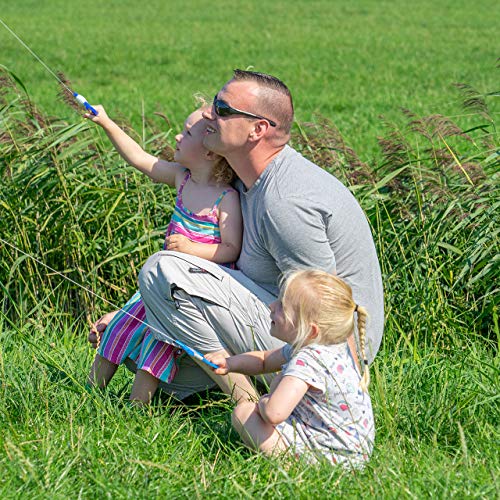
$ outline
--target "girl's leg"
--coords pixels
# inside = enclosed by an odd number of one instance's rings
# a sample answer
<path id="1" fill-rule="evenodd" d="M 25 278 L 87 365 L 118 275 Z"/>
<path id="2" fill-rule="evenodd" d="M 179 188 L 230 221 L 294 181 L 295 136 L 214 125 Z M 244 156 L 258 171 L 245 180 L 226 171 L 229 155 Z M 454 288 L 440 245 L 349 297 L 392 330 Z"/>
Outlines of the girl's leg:
<path id="1" fill-rule="evenodd" d="M 145 317 L 145 310 L 138 291 L 130 299 L 121 310 L 106 314 L 93 326 L 93 331 L 101 335 L 100 344 L 88 377 L 88 384 L 102 388 L 106 387 L 115 373 L 118 366 L 131 356 L 140 344 L 148 325 L 142 324 Z"/>
<path id="2" fill-rule="evenodd" d="M 203 363 L 193 358 L 196 363 L 202 368 L 211 379 L 215 381 L 220 388 L 225 394 L 230 395 L 233 400 L 237 403 L 245 401 L 250 402 L 254 402 L 259 399 L 259 395 L 247 376 L 233 372 L 227 375 L 218 375 L 214 374 L 213 370 Z M 227 357 L 231 355 L 228 351 L 223 349 L 217 352 Z"/>
<path id="3" fill-rule="evenodd" d="M 267 455 L 279 454 L 287 449 L 287 445 L 272 425 L 263 420 L 258 410 L 257 404 L 248 402 L 241 402 L 234 410 L 232 416 L 232 422 L 233 426 L 247 446 L 260 451 Z"/>
<path id="4" fill-rule="evenodd" d="M 138 368 L 135 378 L 130 397 L 130 400 L 136 402 L 146 405 L 149 404 L 157 389 L 159 384 L 159 379 L 156 378 L 148 372 Z"/>
<path id="5" fill-rule="evenodd" d="M 115 364 L 98 354 L 96 354 L 95 358 L 90 371 L 88 379 L 88 384 L 91 386 L 96 386 L 100 388 L 105 388 L 115 373 L 117 369 L 118 365 Z"/>

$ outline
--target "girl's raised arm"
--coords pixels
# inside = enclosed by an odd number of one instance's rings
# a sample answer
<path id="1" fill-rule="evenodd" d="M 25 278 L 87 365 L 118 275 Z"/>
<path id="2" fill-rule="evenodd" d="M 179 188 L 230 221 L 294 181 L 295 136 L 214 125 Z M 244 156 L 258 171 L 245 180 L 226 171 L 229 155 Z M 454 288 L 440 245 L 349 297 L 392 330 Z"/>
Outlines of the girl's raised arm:
<path id="1" fill-rule="evenodd" d="M 141 146 L 123 131 L 106 113 L 103 107 L 95 104 L 94 108 L 98 111 L 98 115 L 94 115 L 90 113 L 83 115 L 88 119 L 101 126 L 111 141 L 118 152 L 126 162 L 151 178 L 153 181 L 167 184 L 175 188 L 176 175 L 185 169 L 176 162 L 169 162 L 158 158 L 144 151 Z"/>

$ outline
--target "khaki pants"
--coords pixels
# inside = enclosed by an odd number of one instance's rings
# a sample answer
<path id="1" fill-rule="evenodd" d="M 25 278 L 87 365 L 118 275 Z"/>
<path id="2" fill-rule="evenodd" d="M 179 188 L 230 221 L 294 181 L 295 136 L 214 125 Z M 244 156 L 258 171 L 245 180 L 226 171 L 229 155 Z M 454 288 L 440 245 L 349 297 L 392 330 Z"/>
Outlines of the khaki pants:
<path id="1" fill-rule="evenodd" d="M 140 290 L 146 310 L 147 321 L 154 336 L 161 341 L 168 342 L 177 339 L 204 354 L 222 349 L 234 354 L 255 350 L 266 350 L 281 347 L 284 343 L 270 336 L 270 313 L 268 304 L 277 298 L 254 283 L 239 271 L 230 270 L 200 258 L 177 252 L 161 251 L 148 258 L 139 275 Z M 179 372 L 170 384 L 161 384 L 162 389 L 182 398 L 215 385 L 209 376 L 187 355 L 181 358 Z"/>

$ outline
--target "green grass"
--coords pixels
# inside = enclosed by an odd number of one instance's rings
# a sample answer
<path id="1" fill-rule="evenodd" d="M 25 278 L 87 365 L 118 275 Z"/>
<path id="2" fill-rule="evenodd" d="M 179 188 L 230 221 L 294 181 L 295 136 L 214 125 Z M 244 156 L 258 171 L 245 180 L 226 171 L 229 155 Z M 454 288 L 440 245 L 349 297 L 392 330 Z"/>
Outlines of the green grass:
<path id="1" fill-rule="evenodd" d="M 1 17 L 51 68 L 64 71 L 79 91 L 93 102 L 104 104 L 113 116 L 122 115 L 140 129 L 142 110 L 148 117 L 160 106 L 176 125 L 181 124 L 193 106 L 192 94 L 201 91 L 211 96 L 230 78 L 233 67 L 250 67 L 279 76 L 290 86 L 296 102 L 297 119 L 301 122 L 312 120 L 315 112 L 332 119 L 348 141 L 366 160 L 376 148 L 376 138 L 380 133 L 379 115 L 396 120 L 401 106 L 424 116 L 437 112 L 449 115 L 464 113 L 455 107 L 455 99 L 450 87 L 453 82 L 472 82 L 483 92 L 495 90 L 498 82 L 495 66 L 498 55 L 494 41 L 497 37 L 498 2 L 483 0 L 473 3 L 462 0 L 403 2 L 361 0 L 351 4 L 336 1 L 280 0 L 264 4 L 255 0 L 235 3 L 227 0 L 208 3 L 200 0 L 174 1 L 154 0 L 139 4 L 131 0 L 104 2 L 93 0 L 83 2 L 52 0 L 47 2 L 20 1 L 3 3 Z M 27 84 L 34 99 L 46 111 L 62 117 L 69 112 L 55 102 L 56 82 L 3 27 L 0 31 L 1 61 Z"/>
<path id="2" fill-rule="evenodd" d="M 250 497 L 323 498 L 332 496 L 406 498 L 434 497 L 443 498 L 496 498 L 499 493 L 498 475 L 499 463 L 495 442 L 498 428 L 498 358 L 474 345 L 445 354 L 437 349 L 422 353 L 417 363 L 408 348 L 386 349 L 380 354 L 374 371 L 372 392 L 378 429 L 376 450 L 366 470 L 353 475 L 324 465 L 312 467 L 299 463 L 291 464 L 254 455 L 246 451 L 230 428 L 230 404 L 222 397 L 193 400 L 186 406 L 165 399 L 146 411 L 131 408 L 125 403 L 131 377 L 122 372 L 109 391 L 88 393 L 82 385 L 92 354 L 75 332 L 81 330 L 79 326 L 45 316 L 42 321 L 25 319 L 23 329 L 14 329 L 4 322 L 0 327 L 0 414 L 1 467 L 0 490 L 2 498 L 37 497 L 61 498 L 90 497 L 149 498 L 153 496 L 205 498 L 209 495 L 230 498 Z"/>
<path id="3" fill-rule="evenodd" d="M 349 7 L 332 2 L 246 3 L 235 9 L 232 3 L 106 3 L 19 2 L 2 6 L 2 17 L 55 69 L 63 69 L 81 92 L 134 122 L 134 136 L 155 155 L 165 149 L 193 103 L 191 93 L 202 89 L 210 95 L 229 77 L 232 67 L 249 65 L 278 74 L 289 84 L 296 98 L 298 121 L 293 132 L 293 145 L 345 182 L 360 201 L 372 226 L 383 273 L 386 307 L 384 344 L 372 368 L 372 393 L 378 434 L 373 458 L 364 471 L 352 474 L 330 467 L 270 460 L 246 451 L 230 428 L 230 402 L 215 392 L 182 404 L 164 397 L 146 411 L 127 406 L 131 377 L 122 369 L 108 392 L 88 392 L 83 388 L 93 354 L 85 341 L 88 321 L 128 298 L 136 286 L 137 273 L 145 259 L 158 249 L 174 202 L 172 190 L 152 183 L 119 160 L 102 133 L 53 99 L 58 90 L 50 78 L 1 28 L 2 60 L 26 85 L 32 104 L 26 103 L 24 91 L 0 72 L 0 237 L 17 248 L 0 242 L 0 490 L 1 498 L 134 497 L 276 497 L 499 498 L 499 303 L 498 296 L 500 239 L 498 96 L 483 94 L 496 91 L 493 47 L 496 3 L 359 3 Z M 480 91 L 474 106 L 463 107 L 453 81 L 465 81 Z M 172 130 L 150 115 L 159 101 L 172 121 Z M 98 297 L 54 274 L 23 251 L 95 292 Z M 306 123 L 317 110 L 316 126 Z M 142 98 L 146 117 L 141 120 Z M 85 15 L 94 22 L 79 22 Z M 416 113 L 401 112 L 400 105 Z"/>

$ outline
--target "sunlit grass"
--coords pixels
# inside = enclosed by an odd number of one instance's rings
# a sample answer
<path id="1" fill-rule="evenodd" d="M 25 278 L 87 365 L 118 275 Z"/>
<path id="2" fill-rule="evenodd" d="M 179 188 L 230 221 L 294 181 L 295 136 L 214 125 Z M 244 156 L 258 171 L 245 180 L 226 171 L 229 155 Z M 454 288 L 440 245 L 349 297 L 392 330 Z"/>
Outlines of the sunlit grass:
<path id="1" fill-rule="evenodd" d="M 245 450 L 229 425 L 230 403 L 224 396 L 213 394 L 189 401 L 187 405 L 163 397 L 145 411 L 127 405 L 131 376 L 122 369 L 107 392 L 88 391 L 83 387 L 93 354 L 85 341 L 88 321 L 111 307 L 106 301 L 121 305 L 136 287 L 137 274 L 146 257 L 158 250 L 173 204 L 172 190 L 149 182 L 123 163 L 100 131 L 73 114 L 52 120 L 34 105 L 52 103 L 47 87 L 25 86 L 36 97 L 27 102 L 25 92 L 3 72 L 0 96 L 0 236 L 0 308 L 0 494 L 2 498 L 145 497 L 273 497 L 323 498 L 332 496 L 405 498 L 500 497 L 498 452 L 499 406 L 498 396 L 500 331 L 498 325 L 499 231 L 499 148 L 494 99 L 482 96 L 484 108 L 462 108 L 454 89 L 433 101 L 434 86 L 422 107 L 436 107 L 433 116 L 398 111 L 391 98 L 406 95 L 399 84 L 382 92 L 376 84 L 388 76 L 373 67 L 374 108 L 363 109 L 355 85 L 337 101 L 308 80 L 321 74 L 313 59 L 309 74 L 298 63 L 292 78 L 300 76 L 312 95 L 301 95 L 308 114 L 322 98 L 319 128 L 300 121 L 294 127 L 293 145 L 343 180 L 359 199 L 371 224 L 382 268 L 386 302 L 385 340 L 372 370 L 372 393 L 377 425 L 375 453 L 365 471 L 353 474 L 323 465 L 315 467 L 259 457 Z M 159 117 L 142 121 L 134 137 L 156 155 L 167 147 L 173 133 Z M 192 106 L 190 98 L 192 73 L 178 70 L 167 74 L 178 79 L 179 100 L 172 100 L 174 129 Z M 328 106 L 343 100 L 350 105 L 337 110 L 344 124 L 354 119 L 360 130 L 361 153 L 333 126 Z M 125 69 L 117 67 L 110 80 L 95 72 L 83 85 L 125 85 Z M 211 74 L 200 62 L 206 86 L 227 78 L 227 68 L 215 65 Z M 141 95 L 128 84 L 126 93 L 115 92 L 113 106 L 123 100 L 123 111 Z M 369 8 L 356 7 L 350 12 L 355 20 L 365 16 L 369 26 L 379 26 Z M 372 120 L 376 103 L 384 102 L 394 120 Z M 100 52 L 100 64 L 125 57 L 118 51 Z M 155 62 L 163 41 L 157 41 L 147 63 Z M 481 86 L 492 80 L 482 72 L 472 80 Z M 249 4 L 243 8 L 246 15 L 257 18 L 262 15 Z M 188 40 L 180 37 L 180 55 L 190 53 Z M 77 36 L 65 29 L 50 34 L 55 38 Z M 304 14 L 304 32 L 311 34 L 312 18 Z M 447 106 L 468 119 L 445 117 Z M 81 68 L 72 58 L 67 71 L 78 75 Z M 392 7 L 385 15 L 401 19 L 401 11 Z M 22 13 L 23 1 L 17 11 L 7 7 L 4 16 Z M 217 21 L 218 5 L 204 21 Z M 144 70 L 130 77 L 147 74 L 151 86 L 159 83 Z M 476 8 L 468 21 L 471 27 L 480 16 Z M 79 49 L 94 54 L 84 38 Z M 149 3 L 140 21 L 153 15 Z M 53 21 L 67 22 L 62 9 Z M 153 87 L 145 86 L 140 93 L 155 95 Z M 415 19 L 423 15 L 422 7 L 415 5 Z M 367 159 L 367 151 L 378 144 L 378 151 Z M 460 12 L 450 22 L 466 22 Z M 79 284 L 70 283 L 55 272 L 61 272 Z M 103 6 L 101 24 L 111 6 Z M 50 271 L 32 257 L 55 269 Z"/>
<path id="2" fill-rule="evenodd" d="M 475 82 L 481 91 L 496 90 L 497 76 L 493 70 L 498 56 L 496 48 L 498 8 L 493 1 L 481 0 L 473 4 L 464 0 L 441 2 L 377 2 L 366 0 L 350 3 L 328 0 L 278 0 L 264 5 L 256 0 L 236 3 L 226 0 L 209 3 L 199 0 L 174 1 L 152 0 L 140 4 L 131 0 L 116 2 L 87 1 L 83 3 L 58 0 L 34 3 L 29 0 L 3 1 L 1 17 L 54 69 L 64 71 L 79 91 L 93 102 L 105 104 L 113 116 L 123 115 L 140 130 L 143 105 L 147 117 L 160 106 L 175 124 L 181 124 L 192 108 L 192 94 L 200 91 L 212 96 L 230 76 L 233 68 L 250 66 L 280 76 L 294 92 L 298 121 L 310 121 L 315 112 L 332 119 L 363 159 L 370 158 L 380 131 L 377 120 L 381 114 L 392 120 L 399 118 L 399 108 L 404 107 L 422 115 L 438 112 L 446 114 L 464 113 L 455 109 L 452 82 Z M 19 75 L 43 110 L 57 116 L 71 116 L 55 99 L 57 92 L 55 81 L 7 31 L 1 28 L 2 63 Z"/>

